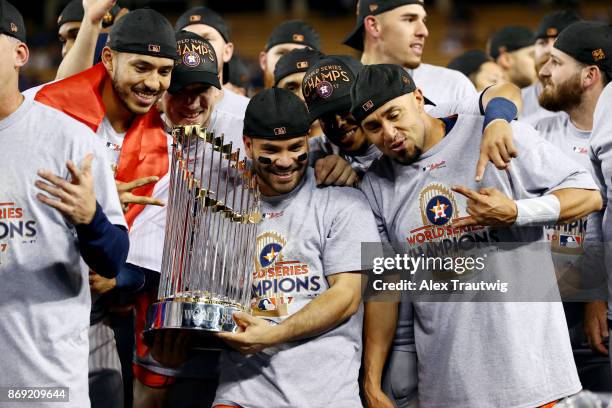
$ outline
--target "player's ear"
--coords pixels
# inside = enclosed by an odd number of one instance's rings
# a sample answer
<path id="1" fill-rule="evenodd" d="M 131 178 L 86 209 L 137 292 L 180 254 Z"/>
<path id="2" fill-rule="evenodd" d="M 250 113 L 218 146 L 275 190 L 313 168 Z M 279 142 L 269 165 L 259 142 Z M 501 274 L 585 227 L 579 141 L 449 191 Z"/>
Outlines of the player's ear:
<path id="1" fill-rule="evenodd" d="M 263 72 L 267 71 L 266 70 L 267 62 L 267 54 L 265 51 L 261 51 L 259 55 L 259 64 L 262 71 Z"/>
<path id="2" fill-rule="evenodd" d="M 511 54 L 507 52 L 503 51 L 502 51 L 499 56 L 497 60 L 497 63 L 503 68 L 501 69 L 507 70 L 511 67 L 512 59 L 513 59 Z"/>
<path id="3" fill-rule="evenodd" d="M 20 42 L 16 45 L 15 50 L 15 68 L 19 68 L 25 65 L 29 59 L 29 50 L 26 44 L 22 42 Z"/>
<path id="4" fill-rule="evenodd" d="M 101 56 L 101 60 L 107 71 L 110 75 L 113 71 L 113 51 L 107 46 L 103 48 Z"/>
<path id="5" fill-rule="evenodd" d="M 416 101 L 417 107 L 419 113 L 424 113 L 424 97 L 422 91 L 418 88 L 417 87 L 413 93 L 414 100 Z"/>
<path id="6" fill-rule="evenodd" d="M 224 49 L 222 58 L 224 63 L 228 63 L 231 59 L 233 55 L 234 49 L 234 44 L 230 42 L 226 43 Z"/>
<path id="7" fill-rule="evenodd" d="M 253 160 L 252 150 L 253 148 L 252 138 L 245 135 L 243 135 L 243 143 L 245 147 L 245 151 L 247 156 L 250 160 Z"/>
<path id="8" fill-rule="evenodd" d="M 587 66 L 581 70 L 581 80 L 582 78 L 581 84 L 583 88 L 588 88 L 600 81 L 601 81 L 601 73 L 598 66 L 592 65 L 591 66 Z"/>
<path id="9" fill-rule="evenodd" d="M 366 33 L 375 38 L 379 38 L 380 36 L 380 25 L 376 17 L 374 16 L 368 15 L 364 20 L 364 24 L 363 22 L 365 34 Z"/>

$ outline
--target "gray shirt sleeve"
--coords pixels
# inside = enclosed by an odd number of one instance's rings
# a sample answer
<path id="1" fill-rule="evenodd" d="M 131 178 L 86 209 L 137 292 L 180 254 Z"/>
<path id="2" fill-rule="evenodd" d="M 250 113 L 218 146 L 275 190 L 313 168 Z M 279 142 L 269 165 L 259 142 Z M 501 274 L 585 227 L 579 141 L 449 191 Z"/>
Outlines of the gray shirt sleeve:
<path id="1" fill-rule="evenodd" d="M 380 239 L 384 243 L 389 243 L 390 241 L 383 215 L 381 207 L 379 206 L 380 194 L 377 198 L 374 179 L 375 179 L 374 173 L 367 172 L 360 184 L 360 189 L 364 194 L 368 201 L 376 223 Z"/>
<path id="2" fill-rule="evenodd" d="M 517 195 L 514 199 L 529 198 L 544 195 L 560 189 L 573 188 L 594 190 L 598 189 L 590 173 L 574 160 L 566 155 L 557 147 L 539 136 L 537 132 L 530 126 L 516 122 L 512 123 L 515 139 L 515 143 L 520 155 L 512 161 L 510 170 L 508 172 Z"/>
<path id="3" fill-rule="evenodd" d="M 335 201 L 334 216 L 326 233 L 323 255 L 323 262 L 324 272 L 326 276 L 344 272 L 362 271 L 361 254 L 362 243 L 371 243 L 380 242 L 377 231 L 376 222 L 367 201 L 360 191 L 349 187 L 336 189 L 329 197 Z"/>

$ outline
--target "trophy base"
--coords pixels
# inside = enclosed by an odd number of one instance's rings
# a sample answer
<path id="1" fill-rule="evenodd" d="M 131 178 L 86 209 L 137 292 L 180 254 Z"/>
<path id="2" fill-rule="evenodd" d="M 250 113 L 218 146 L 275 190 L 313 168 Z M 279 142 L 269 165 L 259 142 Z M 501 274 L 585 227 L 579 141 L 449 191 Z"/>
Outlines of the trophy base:
<path id="1" fill-rule="evenodd" d="M 193 336 L 192 340 L 193 348 L 199 350 L 222 350 L 230 348 L 222 341 L 213 335 L 217 332 L 235 332 L 238 328 L 232 316 L 234 312 L 243 311 L 240 307 L 228 304 L 187 301 L 165 300 L 152 304 L 149 308 L 147 315 L 147 324 L 143 334 L 145 343 L 151 347 L 155 332 L 170 330 L 187 330 Z"/>

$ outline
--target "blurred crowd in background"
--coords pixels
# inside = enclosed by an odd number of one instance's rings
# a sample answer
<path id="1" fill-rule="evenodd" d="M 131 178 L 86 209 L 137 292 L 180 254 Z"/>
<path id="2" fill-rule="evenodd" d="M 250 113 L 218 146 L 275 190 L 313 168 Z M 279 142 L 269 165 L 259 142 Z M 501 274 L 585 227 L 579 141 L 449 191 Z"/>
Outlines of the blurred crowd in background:
<path id="1" fill-rule="evenodd" d="M 355 51 L 341 42 L 355 23 L 354 0 L 242 0 L 231 2 L 220 0 L 201 1 L 187 0 L 119 0 L 118 4 L 129 9 L 149 6 L 161 12 L 174 23 L 177 17 L 190 7 L 206 5 L 220 13 L 229 24 L 237 54 L 246 66 L 244 78 L 250 95 L 263 84 L 257 58 L 273 28 L 281 22 L 291 18 L 299 18 L 311 24 L 321 35 L 322 51 L 327 54 L 347 54 L 357 56 Z M 547 0 L 532 1 L 442 0 L 426 0 L 429 34 L 423 62 L 446 66 L 450 60 L 464 51 L 475 48 L 485 49 L 488 38 L 501 27 L 518 23 L 534 29 L 542 17 L 553 9 L 561 7 L 574 10 L 587 20 L 612 21 L 612 7 L 609 1 Z M 61 61 L 61 46 L 57 34 L 57 16 L 69 0 L 36 0 L 28 2 L 27 14 L 25 13 L 31 57 L 20 78 L 20 89 L 24 90 L 52 80 Z"/>

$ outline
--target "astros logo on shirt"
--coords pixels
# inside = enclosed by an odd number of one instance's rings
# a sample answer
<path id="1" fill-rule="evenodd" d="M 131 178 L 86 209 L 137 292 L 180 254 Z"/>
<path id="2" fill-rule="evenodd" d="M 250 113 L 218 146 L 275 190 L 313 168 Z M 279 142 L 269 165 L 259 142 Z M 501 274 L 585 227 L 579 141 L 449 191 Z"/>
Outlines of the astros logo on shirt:
<path id="1" fill-rule="evenodd" d="M 431 184 L 421 191 L 419 198 L 422 220 L 424 225 L 432 225 L 441 226 L 445 225 L 455 218 L 457 206 L 453 193 L 445 186 L 438 184 Z"/>

